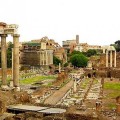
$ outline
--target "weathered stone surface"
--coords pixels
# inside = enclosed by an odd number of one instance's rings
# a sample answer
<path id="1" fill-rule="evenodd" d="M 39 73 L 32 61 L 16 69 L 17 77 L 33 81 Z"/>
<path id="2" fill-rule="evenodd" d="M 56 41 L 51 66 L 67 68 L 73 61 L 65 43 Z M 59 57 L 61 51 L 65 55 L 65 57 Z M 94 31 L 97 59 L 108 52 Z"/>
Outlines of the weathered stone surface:
<path id="1" fill-rule="evenodd" d="M 4 113 L 6 110 L 6 103 L 5 102 L 0 100 L 0 113 Z"/>

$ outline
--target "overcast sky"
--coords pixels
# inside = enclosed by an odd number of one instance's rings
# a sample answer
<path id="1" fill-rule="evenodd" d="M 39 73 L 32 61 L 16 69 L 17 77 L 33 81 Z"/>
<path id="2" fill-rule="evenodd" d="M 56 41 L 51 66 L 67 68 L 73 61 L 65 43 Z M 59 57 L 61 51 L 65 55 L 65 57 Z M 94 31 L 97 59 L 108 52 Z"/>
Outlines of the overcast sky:
<path id="1" fill-rule="evenodd" d="M 5 22 L 9 24 L 18 24 L 19 26 L 20 41 L 29 41 L 33 39 L 38 39 L 44 36 L 49 36 L 47 37 L 53 39 L 61 44 L 63 40 L 70 39 L 75 39 L 76 34 L 78 34 L 80 38 L 80 42 L 87 42 L 88 44 L 99 45 L 108 45 L 115 42 L 116 40 L 120 40 L 120 0 L 0 0 L 0 20 L 1 22 Z"/>

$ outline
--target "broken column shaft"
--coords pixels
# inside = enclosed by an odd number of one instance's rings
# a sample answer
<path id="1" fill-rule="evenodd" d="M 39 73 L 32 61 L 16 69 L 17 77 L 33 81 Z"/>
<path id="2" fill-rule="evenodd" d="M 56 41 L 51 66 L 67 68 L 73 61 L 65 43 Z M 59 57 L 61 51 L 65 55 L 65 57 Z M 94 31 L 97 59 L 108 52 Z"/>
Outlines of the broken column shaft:
<path id="1" fill-rule="evenodd" d="M 6 39 L 7 35 L 6 34 L 2 34 L 1 37 L 1 59 L 2 73 L 2 87 L 7 86 L 7 60 L 6 47 Z"/>

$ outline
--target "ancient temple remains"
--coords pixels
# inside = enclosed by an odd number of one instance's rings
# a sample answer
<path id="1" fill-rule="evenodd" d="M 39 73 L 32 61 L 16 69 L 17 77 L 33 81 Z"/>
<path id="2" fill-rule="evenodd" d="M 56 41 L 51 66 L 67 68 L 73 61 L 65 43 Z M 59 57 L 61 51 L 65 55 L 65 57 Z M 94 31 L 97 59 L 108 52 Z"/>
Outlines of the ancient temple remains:
<path id="1" fill-rule="evenodd" d="M 106 50 L 106 67 L 116 67 L 116 51 L 114 47 L 113 46 L 109 46 Z"/>
<path id="2" fill-rule="evenodd" d="M 19 39 L 20 35 L 17 33 L 18 25 L 14 24 L 9 24 L 9 25 L 5 23 L 1 22 L 0 23 L 0 29 L 1 45 L 1 58 L 2 74 L 2 86 L 0 87 L 5 88 L 9 87 L 7 85 L 7 58 L 6 49 L 7 51 L 6 43 L 6 39 L 9 34 L 13 37 L 13 46 L 14 44 L 13 51 L 13 87 L 17 88 L 18 90 L 19 88 Z"/>

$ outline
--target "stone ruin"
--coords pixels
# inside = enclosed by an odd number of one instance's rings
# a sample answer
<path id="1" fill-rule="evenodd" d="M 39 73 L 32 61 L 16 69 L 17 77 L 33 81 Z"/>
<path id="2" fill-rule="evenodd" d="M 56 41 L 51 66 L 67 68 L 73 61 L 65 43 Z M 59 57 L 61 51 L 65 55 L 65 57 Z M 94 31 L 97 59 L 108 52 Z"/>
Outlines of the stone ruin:
<path id="1" fill-rule="evenodd" d="M 19 90 L 20 89 L 19 86 L 19 39 L 20 35 L 17 33 L 18 25 L 14 24 L 9 24 L 9 25 L 5 23 L 1 22 L 0 23 L 0 29 L 1 45 L 1 59 L 2 63 L 1 61 L 2 71 L 2 86 L 0 86 L 4 89 L 7 89 L 8 88 L 7 83 L 7 58 L 6 49 L 7 51 L 6 42 L 6 38 L 9 34 L 13 36 L 13 42 L 14 46 L 13 51 L 13 69 L 12 67 L 13 73 L 13 87 L 14 87 Z"/>

